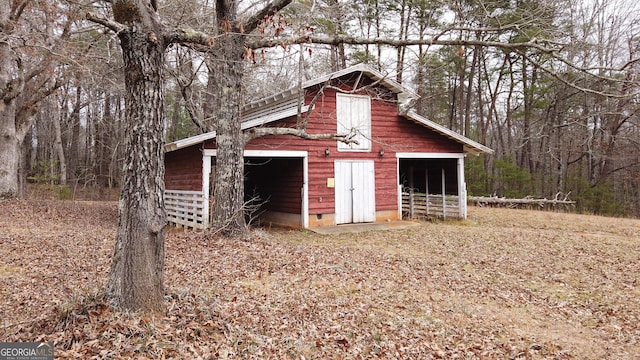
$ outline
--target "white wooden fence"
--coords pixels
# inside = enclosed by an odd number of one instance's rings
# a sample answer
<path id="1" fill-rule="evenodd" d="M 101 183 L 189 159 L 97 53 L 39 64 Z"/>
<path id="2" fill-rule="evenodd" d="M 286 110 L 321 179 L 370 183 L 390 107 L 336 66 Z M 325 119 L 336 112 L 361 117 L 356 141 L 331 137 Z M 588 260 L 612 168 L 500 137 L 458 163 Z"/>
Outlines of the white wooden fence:
<path id="1" fill-rule="evenodd" d="M 165 203 L 167 214 L 167 221 L 177 226 L 181 226 L 202 229 L 206 228 L 208 221 L 208 215 L 204 216 L 204 197 L 202 192 L 196 191 L 165 190 Z"/>
<path id="2" fill-rule="evenodd" d="M 430 194 L 419 193 L 411 191 L 402 193 L 402 209 L 403 215 L 413 219 L 418 218 L 424 218 L 435 217 L 444 219 L 453 218 L 461 219 L 465 217 L 463 213 L 464 209 L 460 203 L 460 197 L 456 195 Z"/>

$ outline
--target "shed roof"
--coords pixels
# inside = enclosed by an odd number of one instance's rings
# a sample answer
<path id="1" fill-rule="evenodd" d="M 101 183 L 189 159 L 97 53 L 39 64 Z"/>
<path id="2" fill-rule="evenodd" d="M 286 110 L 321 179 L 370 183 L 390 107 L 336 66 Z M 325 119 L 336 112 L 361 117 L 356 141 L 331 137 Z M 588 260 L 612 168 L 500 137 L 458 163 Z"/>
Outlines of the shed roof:
<path id="1" fill-rule="evenodd" d="M 330 80 L 354 73 L 360 73 L 369 77 L 397 94 L 400 107 L 408 105 L 412 100 L 420 98 L 415 92 L 376 70 L 364 64 L 360 64 L 302 83 L 302 89 L 306 89 L 326 82 Z M 419 115 L 414 110 L 400 115 L 462 144 L 465 152 L 477 155 L 483 153 L 493 153 L 493 150 L 430 120 Z M 296 86 L 281 92 L 245 105 L 242 110 L 243 115 L 253 113 L 288 99 L 297 98 L 300 87 Z M 194 145 L 215 138 L 216 132 L 212 131 L 169 143 L 165 145 L 165 153 Z M 295 115 L 281 109 L 277 114 L 262 115 L 261 118 L 244 119 L 242 125 L 243 130 Z"/>

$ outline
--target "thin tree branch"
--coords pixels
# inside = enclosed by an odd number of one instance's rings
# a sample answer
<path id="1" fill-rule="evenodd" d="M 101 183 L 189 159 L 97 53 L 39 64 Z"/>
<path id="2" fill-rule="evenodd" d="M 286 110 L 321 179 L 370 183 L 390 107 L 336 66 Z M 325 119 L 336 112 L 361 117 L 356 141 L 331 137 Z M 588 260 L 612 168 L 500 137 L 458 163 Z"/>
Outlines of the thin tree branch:
<path id="1" fill-rule="evenodd" d="M 332 89 L 344 94 L 354 94 L 366 91 L 372 88 L 376 87 L 384 81 L 387 77 L 386 74 L 385 76 L 375 81 L 370 84 L 360 87 L 355 87 L 351 90 L 346 90 L 342 88 L 335 86 L 333 86 L 327 83 L 325 87 L 328 89 Z"/>
<path id="2" fill-rule="evenodd" d="M 640 62 L 640 58 L 638 59 L 633 59 L 629 61 L 620 68 L 620 71 L 622 71 L 631 66 L 639 62 Z"/>
<path id="3" fill-rule="evenodd" d="M 302 109 L 305 99 L 306 94 L 303 88 L 303 83 L 304 61 L 304 56 L 303 45 L 300 45 L 298 61 L 298 77 L 297 88 L 298 92 L 297 97 L 298 97 L 297 112 L 297 128 L 302 128 L 300 127 L 306 128 L 306 120 L 304 125 L 302 125 Z M 308 118 L 309 113 L 306 117 Z"/>
<path id="4" fill-rule="evenodd" d="M 24 79 L 20 77 L 15 77 L 17 78 L 12 79 L 5 84 L 4 88 L 0 88 L 0 99 L 7 102 L 16 98 L 21 94 L 24 83 Z"/>
<path id="5" fill-rule="evenodd" d="M 369 38 L 355 37 L 344 35 L 337 35 L 332 37 L 324 36 L 299 36 L 287 38 L 273 39 L 261 39 L 246 43 L 248 48 L 255 49 L 288 45 L 310 43 L 336 46 L 341 44 L 352 45 L 386 45 L 394 47 L 421 45 L 464 46 L 481 46 L 515 50 L 516 49 L 535 49 L 544 53 L 554 53 L 557 49 L 545 47 L 535 38 L 525 42 L 510 43 L 472 39 L 442 39 L 438 38 L 416 39 Z"/>
<path id="6" fill-rule="evenodd" d="M 111 30 L 116 33 L 116 34 L 126 30 L 125 26 L 119 23 L 106 18 L 100 17 L 90 12 L 88 12 L 85 17 L 88 20 L 97 24 L 99 24 Z"/>
<path id="7" fill-rule="evenodd" d="M 190 29 L 177 28 L 166 31 L 163 34 L 165 44 L 179 43 L 182 44 L 199 45 L 205 47 L 204 49 L 200 48 L 199 51 L 208 51 L 215 43 L 215 37 L 203 32 Z M 109 29 L 116 33 L 116 34 L 126 30 L 126 26 L 115 21 L 101 17 L 100 17 L 90 12 L 86 14 L 86 19 Z"/>
<path id="8" fill-rule="evenodd" d="M 198 106 L 194 102 L 192 98 L 191 90 L 190 85 L 184 85 L 178 80 L 181 92 L 182 97 L 185 102 L 185 108 L 189 116 L 192 121 L 199 129 L 201 133 L 205 133 L 205 126 L 202 124 L 204 117 L 198 109 Z"/>
<path id="9" fill-rule="evenodd" d="M 509 51 L 513 51 L 526 57 L 531 63 L 563 83 L 582 92 L 590 93 L 607 97 L 618 98 L 625 98 L 631 96 L 636 96 L 640 93 L 627 94 L 623 95 L 606 93 L 582 87 L 568 80 L 564 79 L 553 70 L 545 67 L 540 63 L 527 55 L 527 51 L 537 50 L 536 54 L 545 54 L 575 70 L 588 76 L 607 81 L 622 81 L 618 79 L 607 78 L 578 67 L 558 54 L 560 44 L 557 48 L 542 45 L 544 41 L 540 41 L 534 38 L 528 41 L 513 43 L 472 39 L 442 39 L 438 38 L 416 39 L 405 39 L 375 38 L 371 39 L 341 35 L 331 37 L 323 36 L 301 36 L 282 39 L 261 39 L 248 43 L 247 46 L 253 50 L 266 47 L 283 46 L 306 43 L 329 45 L 336 46 L 341 44 L 354 45 L 386 45 L 394 47 L 425 45 L 431 46 L 435 45 L 446 46 L 476 46 L 497 48 Z M 616 69 L 609 69 L 615 71 L 621 71 Z"/>
<path id="10" fill-rule="evenodd" d="M 32 122 L 30 121 L 39 109 L 39 105 L 42 101 L 44 99 L 52 94 L 65 83 L 60 78 L 54 80 L 46 79 L 40 83 L 38 87 L 34 89 L 19 102 L 21 102 L 19 110 L 16 115 L 16 123 L 18 126 L 16 130 L 18 138 L 22 141 L 26 135 Z"/>
<path id="11" fill-rule="evenodd" d="M 24 10 L 29 2 L 29 0 L 25 0 L 13 9 L 11 10 L 15 10 L 10 15 L 10 20 L 16 22 L 21 16 Z M 14 1 L 14 6 L 19 2 L 15 1 Z"/>
<path id="12" fill-rule="evenodd" d="M 529 62 L 555 79 L 570 87 L 582 92 L 596 95 L 604 97 L 620 99 L 626 98 L 637 97 L 640 93 L 640 92 L 636 92 L 627 94 L 616 94 L 603 92 L 580 86 L 568 80 L 557 74 L 557 72 L 548 68 L 524 53 L 521 53 Z M 562 61 L 573 69 L 586 75 L 591 77 L 595 77 L 602 80 L 620 82 L 620 79 L 610 79 L 595 75 L 576 67 L 568 62 L 562 60 L 562 59 L 556 58 Z"/>
<path id="13" fill-rule="evenodd" d="M 201 106 L 196 103 L 193 98 L 192 84 L 197 77 L 200 70 L 204 65 L 203 61 L 200 63 L 197 69 L 190 71 L 190 73 L 183 76 L 181 68 L 183 66 L 182 59 L 182 55 L 176 54 L 177 61 L 175 69 L 169 67 L 167 70 L 175 80 L 180 90 L 185 108 L 192 122 L 197 126 L 201 133 L 207 132 L 203 123 L 208 119 L 205 119 Z"/>
<path id="14" fill-rule="evenodd" d="M 307 113 L 305 115 L 304 119 L 303 119 L 301 128 L 306 129 L 309 120 L 315 106 L 318 100 L 324 92 L 325 89 L 328 85 L 331 80 L 331 78 L 329 78 L 321 88 L 320 88 L 311 101 L 309 105 Z"/>

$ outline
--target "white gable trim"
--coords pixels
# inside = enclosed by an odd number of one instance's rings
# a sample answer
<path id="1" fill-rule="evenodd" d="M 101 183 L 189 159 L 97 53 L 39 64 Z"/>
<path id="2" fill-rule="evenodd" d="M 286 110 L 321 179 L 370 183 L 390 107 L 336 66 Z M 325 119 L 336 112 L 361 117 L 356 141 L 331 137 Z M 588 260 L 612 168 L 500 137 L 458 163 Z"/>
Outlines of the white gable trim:
<path id="1" fill-rule="evenodd" d="M 302 89 L 304 89 L 325 83 L 329 80 L 341 77 L 352 73 L 359 72 L 366 74 L 375 81 L 379 81 L 384 86 L 398 94 L 398 97 L 401 102 L 406 102 L 420 97 L 415 92 L 397 82 L 391 77 L 380 72 L 364 64 L 359 64 L 354 66 L 325 75 L 318 78 L 313 79 L 302 84 Z M 274 95 L 264 98 L 248 104 L 243 108 L 243 112 L 248 111 L 255 108 L 259 108 L 292 96 L 297 96 L 300 88 L 296 86 Z"/>

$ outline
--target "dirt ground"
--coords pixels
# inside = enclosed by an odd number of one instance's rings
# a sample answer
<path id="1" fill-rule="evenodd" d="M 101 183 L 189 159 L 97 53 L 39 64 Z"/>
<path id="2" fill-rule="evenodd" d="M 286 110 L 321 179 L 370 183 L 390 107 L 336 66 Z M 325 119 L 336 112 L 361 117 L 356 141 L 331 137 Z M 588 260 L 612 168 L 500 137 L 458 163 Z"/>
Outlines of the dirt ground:
<path id="1" fill-rule="evenodd" d="M 114 312 L 100 296 L 109 268 L 117 219 L 115 202 L 81 202 L 48 200 L 0 201 L 0 341 L 54 341 L 56 358 L 101 358 L 410 359 L 635 359 L 640 353 L 640 220 L 521 210 L 471 208 L 466 221 L 428 222 L 405 229 L 349 234 L 320 235 L 306 231 L 256 229 L 247 240 L 229 240 L 201 232 L 169 231 L 166 242 L 166 316 L 157 318 Z"/>

